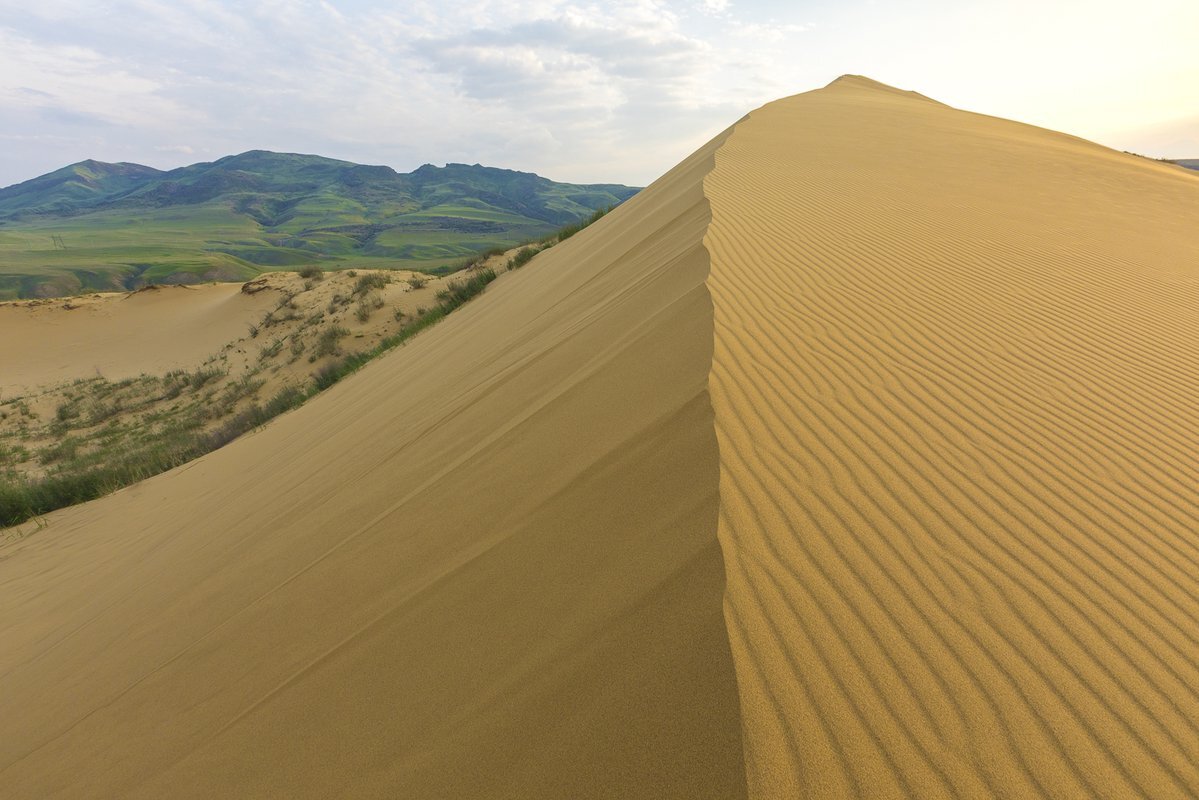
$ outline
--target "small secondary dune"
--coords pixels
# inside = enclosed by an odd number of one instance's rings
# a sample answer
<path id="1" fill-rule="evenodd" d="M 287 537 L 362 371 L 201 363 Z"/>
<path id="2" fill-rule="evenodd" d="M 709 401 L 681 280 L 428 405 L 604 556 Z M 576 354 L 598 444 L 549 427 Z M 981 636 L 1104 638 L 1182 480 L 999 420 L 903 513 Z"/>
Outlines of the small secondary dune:
<path id="1" fill-rule="evenodd" d="M 127 294 L 104 294 L 53 300 L 15 301 L 0 303 L 0 396 L 16 395 L 59 382 L 102 375 L 112 381 L 147 373 L 162 373 L 196 364 L 228 342 L 245 336 L 247 326 L 257 321 L 272 302 L 270 296 L 241 294 L 239 284 L 219 283 L 194 286 L 153 287 Z"/>
<path id="2" fill-rule="evenodd" d="M 479 300 L 266 428 L 170 473 L 14 530 L 0 552 L 0 713 L 0 795 L 7 797 L 317 797 L 1194 798 L 1199 791 L 1199 177 L 1051 131 L 953 109 L 918 95 L 850 76 L 756 110 L 606 218 L 491 285 Z"/>

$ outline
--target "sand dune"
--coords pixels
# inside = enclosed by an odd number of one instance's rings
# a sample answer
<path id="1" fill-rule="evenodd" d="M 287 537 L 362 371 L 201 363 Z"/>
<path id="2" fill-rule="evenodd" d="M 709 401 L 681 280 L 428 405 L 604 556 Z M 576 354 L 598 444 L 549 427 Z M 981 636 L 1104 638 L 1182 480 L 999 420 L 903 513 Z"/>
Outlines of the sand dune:
<path id="1" fill-rule="evenodd" d="M 97 294 L 77 298 L 0 303 L 0 396 L 19 394 L 53 383 L 100 374 L 113 381 L 148 372 L 163 372 L 197 363 L 227 342 L 244 336 L 248 324 L 257 321 L 270 305 L 270 295 L 242 295 L 239 284 L 155 287 L 128 294 Z"/>
<path id="2" fill-rule="evenodd" d="M 58 512 L 0 551 L 0 718 L 17 721 L 0 741 L 0 796 L 63 797 L 1192 797 L 1199 793 L 1199 444 L 1195 398 L 1199 395 L 1199 178 L 1057 133 L 961 111 L 859 77 L 758 109 L 608 217 L 492 285 L 481 300 L 268 427 L 189 465 L 95 502 Z"/>
<path id="3" fill-rule="evenodd" d="M 430 331 L 273 424 L 179 470 L 50 517 L 48 526 L 0 552 L 0 719 L 20 721 L 18 733 L 0 739 L 0 795 L 7 797 L 613 797 L 734 797 L 745 793 L 735 678 L 722 615 L 723 567 L 716 535 L 717 452 L 706 388 L 712 342 L 702 235 L 709 218 L 701 181 L 711 165 L 710 146 L 622 208 L 598 236 L 589 229 L 554 248 Z"/>
<path id="4" fill-rule="evenodd" d="M 762 797 L 1193 797 L 1199 794 L 1199 410 L 1199 182 L 1177 171 L 1055 133 L 959 111 L 858 78 L 846 78 L 821 91 L 773 103 L 751 114 L 721 148 L 705 183 L 713 217 L 704 242 L 710 251 L 715 343 L 711 388 L 721 458 L 720 533 L 728 570 L 727 615 L 741 693 L 750 794 Z"/>

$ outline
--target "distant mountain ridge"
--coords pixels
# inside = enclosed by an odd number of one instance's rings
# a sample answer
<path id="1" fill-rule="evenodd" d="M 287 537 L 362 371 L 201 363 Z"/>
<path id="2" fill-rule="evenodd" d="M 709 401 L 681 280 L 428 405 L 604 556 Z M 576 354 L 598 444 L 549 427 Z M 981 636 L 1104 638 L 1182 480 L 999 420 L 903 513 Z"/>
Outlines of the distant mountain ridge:
<path id="1" fill-rule="evenodd" d="M 132 163 L 108 163 L 91 160 L 85 160 L 18 184 L 0 189 L 0 218 L 24 211 L 33 213 L 72 209 L 129 191 L 164 173 L 154 168 Z"/>
<path id="2" fill-rule="evenodd" d="M 399 173 L 387 166 L 369 166 L 319 156 L 254 150 L 166 171 L 129 162 L 111 163 L 86 160 L 21 183 L 0 189 L 0 219 L 52 214 L 70 215 L 114 208 L 156 207 L 202 203 L 223 195 L 248 194 L 283 195 L 292 206 L 305 197 L 331 191 L 362 203 L 371 211 L 391 211 L 390 203 L 424 206 L 471 197 L 554 224 L 565 224 L 596 208 L 595 201 L 624 200 L 637 189 L 617 184 L 560 184 L 532 173 L 475 165 L 448 163 L 444 168 L 427 164 L 410 173 Z M 565 200 L 556 205 L 547 201 L 554 196 Z M 553 191 L 561 187 L 577 190 L 564 192 Z"/>
<path id="3" fill-rule="evenodd" d="M 618 184 L 574 184 L 555 182 L 535 174 L 473 164 L 425 165 L 409 173 L 312 155 L 256 150 L 166 171 L 131 163 L 80 162 L 0 190 L 0 297 L 61 295 L 89 289 L 126 288 L 148 281 L 171 282 L 248 278 L 265 269 L 312 263 L 367 260 L 365 265 L 436 269 L 486 249 L 508 246 L 549 232 L 631 197 L 638 189 Z"/>

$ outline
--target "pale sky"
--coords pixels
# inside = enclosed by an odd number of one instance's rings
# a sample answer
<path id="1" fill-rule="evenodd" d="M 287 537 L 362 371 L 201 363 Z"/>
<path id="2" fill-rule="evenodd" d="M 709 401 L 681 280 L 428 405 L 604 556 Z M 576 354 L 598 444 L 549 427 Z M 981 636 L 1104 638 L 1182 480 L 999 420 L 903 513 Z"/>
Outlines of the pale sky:
<path id="1" fill-rule="evenodd" d="M 253 149 L 311 153 L 408 171 L 424 163 L 468 162 L 532 171 L 560 181 L 647 184 L 718 132 L 764 102 L 822 86 L 844 72 L 862 74 L 967 109 L 1038 124 L 1151 156 L 1199 157 L 1199 0 L 915 0 L 895 3 L 882 0 L 629 0 L 625 2 L 575 2 L 571 0 L 490 0 L 380 3 L 369 0 L 269 0 L 240 3 L 229 0 L 0 0 L 0 187 L 88 158 L 142 163 L 164 169 Z"/>

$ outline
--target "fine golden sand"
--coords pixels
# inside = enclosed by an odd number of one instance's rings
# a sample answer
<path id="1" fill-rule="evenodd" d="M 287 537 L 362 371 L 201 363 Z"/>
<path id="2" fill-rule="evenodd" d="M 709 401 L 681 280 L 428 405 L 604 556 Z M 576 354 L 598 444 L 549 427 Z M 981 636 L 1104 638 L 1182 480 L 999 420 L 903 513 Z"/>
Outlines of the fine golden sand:
<path id="1" fill-rule="evenodd" d="M 705 182 L 713 213 L 707 237 L 716 341 L 711 384 L 721 462 L 720 533 L 728 572 L 727 617 L 738 677 L 751 795 L 765 797 L 1194 797 L 1199 791 L 1199 208 L 1197 176 L 1063 135 L 964 112 L 860 78 L 844 78 L 824 90 L 769 104 L 735 127 Z"/>
<path id="2" fill-rule="evenodd" d="M 0 555 L 0 797 L 325 797 L 1190 798 L 1199 793 L 1199 175 L 1063 135 L 954 109 L 861 77 L 759 108 L 606 218 L 497 283 L 443 323 L 262 430 L 180 469 L 21 528 Z"/>

